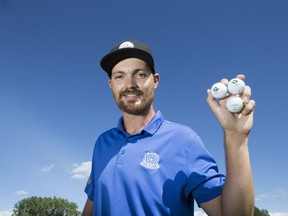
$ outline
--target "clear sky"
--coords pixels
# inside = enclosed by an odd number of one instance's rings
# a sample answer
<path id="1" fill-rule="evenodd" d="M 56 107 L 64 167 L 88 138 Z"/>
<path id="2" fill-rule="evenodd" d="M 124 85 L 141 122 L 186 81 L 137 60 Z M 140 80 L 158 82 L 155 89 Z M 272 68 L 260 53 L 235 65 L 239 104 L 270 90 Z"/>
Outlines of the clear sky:
<path id="1" fill-rule="evenodd" d="M 266 209 L 274 215 L 279 212 L 288 214 L 288 159 L 287 124 L 288 116 L 287 107 L 288 57 L 288 0 L 225 1 L 205 0 L 183 0 L 179 1 L 149 0 L 142 1 L 124 0 L 119 1 L 65 0 L 0 0 L 0 172 L 1 176 L 0 197 L 0 216 L 12 209 L 15 203 L 24 198 L 32 196 L 57 196 L 77 203 L 81 211 L 87 197 L 83 191 L 87 180 L 94 143 L 100 133 L 115 126 L 121 114 L 115 104 L 107 84 L 108 78 L 99 65 L 100 58 L 117 43 L 125 39 L 136 39 L 150 44 L 156 63 L 156 69 L 161 75 L 160 84 L 156 92 L 155 110 L 161 110 L 166 119 L 188 125 L 201 136 L 210 152 L 218 163 L 221 172 L 225 172 L 222 131 L 206 102 L 206 89 L 223 78 L 231 79 L 240 73 L 246 74 L 246 83 L 251 87 L 257 104 L 255 110 L 255 124 L 250 136 L 250 148 L 256 196 L 256 206 L 261 209 Z"/>

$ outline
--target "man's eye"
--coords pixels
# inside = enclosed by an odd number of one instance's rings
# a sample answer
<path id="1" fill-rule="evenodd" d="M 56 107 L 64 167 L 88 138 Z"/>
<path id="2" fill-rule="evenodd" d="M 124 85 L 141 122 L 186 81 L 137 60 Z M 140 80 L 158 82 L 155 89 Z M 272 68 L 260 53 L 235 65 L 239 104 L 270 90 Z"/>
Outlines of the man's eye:
<path id="1" fill-rule="evenodd" d="M 122 75 L 118 75 L 114 76 L 114 79 L 123 79 L 124 76 Z"/>
<path id="2" fill-rule="evenodd" d="M 139 73 L 138 72 L 137 77 L 142 78 L 146 78 L 147 76 L 147 74 L 145 73 Z"/>

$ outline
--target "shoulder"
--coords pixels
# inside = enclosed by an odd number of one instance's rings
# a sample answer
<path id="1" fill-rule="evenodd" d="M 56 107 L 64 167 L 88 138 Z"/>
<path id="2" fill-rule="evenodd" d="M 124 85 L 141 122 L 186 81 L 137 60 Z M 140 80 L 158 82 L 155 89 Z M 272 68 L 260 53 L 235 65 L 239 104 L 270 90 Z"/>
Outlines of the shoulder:
<path id="1" fill-rule="evenodd" d="M 198 134 L 190 127 L 186 125 L 178 123 L 165 120 L 164 120 L 161 126 L 156 134 L 156 138 L 164 142 L 175 145 L 176 147 L 174 148 L 183 148 L 188 149 L 203 148 L 204 144 L 202 140 Z"/>
<path id="2" fill-rule="evenodd" d="M 109 129 L 101 133 L 99 136 L 100 137 L 110 136 L 116 133 L 117 135 L 118 133 L 118 128 L 113 128 Z"/>
<path id="3" fill-rule="evenodd" d="M 117 153 L 125 142 L 125 140 L 119 133 L 118 129 L 117 128 L 113 128 L 111 129 L 106 131 L 99 135 L 94 146 L 94 155 L 98 155 L 97 156 L 99 160 L 100 158 L 106 160 L 105 158 L 110 158 Z"/>
<path id="4" fill-rule="evenodd" d="M 169 120 L 164 120 L 163 123 L 163 130 L 170 132 L 174 134 L 186 136 L 189 136 L 190 138 L 195 137 L 193 138 L 198 137 L 198 136 L 197 132 L 190 127 L 186 125 L 174 122 L 168 121 Z"/>
<path id="5" fill-rule="evenodd" d="M 119 132 L 118 128 L 112 128 L 108 130 L 107 130 L 99 135 L 97 139 L 96 143 L 103 142 L 107 142 L 108 140 L 108 142 L 112 140 L 117 140 L 119 136 Z"/>

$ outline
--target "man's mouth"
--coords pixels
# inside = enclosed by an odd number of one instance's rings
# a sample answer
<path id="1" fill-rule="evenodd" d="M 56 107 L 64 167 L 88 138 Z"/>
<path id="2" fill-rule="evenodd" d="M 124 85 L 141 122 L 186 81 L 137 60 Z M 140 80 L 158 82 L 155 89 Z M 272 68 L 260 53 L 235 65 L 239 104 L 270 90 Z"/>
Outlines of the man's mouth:
<path id="1" fill-rule="evenodd" d="M 138 98 L 141 94 L 124 94 L 124 97 L 128 99 L 134 99 Z"/>
<path id="2" fill-rule="evenodd" d="M 130 97 L 142 95 L 139 93 L 136 94 L 124 94 L 125 97 Z"/>
<path id="3" fill-rule="evenodd" d="M 139 98 L 142 94 L 142 92 L 138 91 L 137 92 L 133 91 L 134 92 L 128 91 L 124 92 L 120 95 L 123 97 L 129 100 L 134 100 Z"/>

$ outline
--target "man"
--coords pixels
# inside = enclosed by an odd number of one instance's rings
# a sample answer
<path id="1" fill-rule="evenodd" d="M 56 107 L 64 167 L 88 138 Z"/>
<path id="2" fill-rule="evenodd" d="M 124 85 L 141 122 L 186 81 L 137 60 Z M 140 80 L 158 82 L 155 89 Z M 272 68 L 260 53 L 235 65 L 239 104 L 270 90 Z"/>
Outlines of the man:
<path id="1" fill-rule="evenodd" d="M 217 102 L 208 90 L 207 101 L 224 130 L 224 142 L 227 172 L 226 177 L 218 172 L 217 165 L 204 146 L 198 135 L 191 129 L 185 126 L 165 120 L 160 111 L 155 112 L 153 106 L 154 92 L 158 85 L 160 76 L 155 72 L 154 63 L 150 48 L 146 44 L 136 41 L 124 41 L 113 48 L 100 62 L 101 66 L 107 73 L 109 77 L 109 84 L 116 102 L 123 115 L 120 119 L 117 127 L 107 131 L 99 136 L 94 147 L 91 174 L 85 189 L 88 197 L 82 216 L 96 215 L 193 215 L 194 209 L 194 199 L 201 208 L 209 215 L 216 216 L 220 215 L 237 216 L 253 215 L 254 205 L 254 194 L 248 147 L 248 136 L 253 124 L 253 116 L 255 101 L 250 99 L 251 93 L 250 87 L 246 86 L 241 98 L 245 106 L 241 113 L 235 114 L 228 111 L 225 105 L 227 98 Z M 224 79 L 220 81 L 227 86 L 228 80 Z M 241 79 L 245 79 L 244 75 L 237 75 Z"/>

